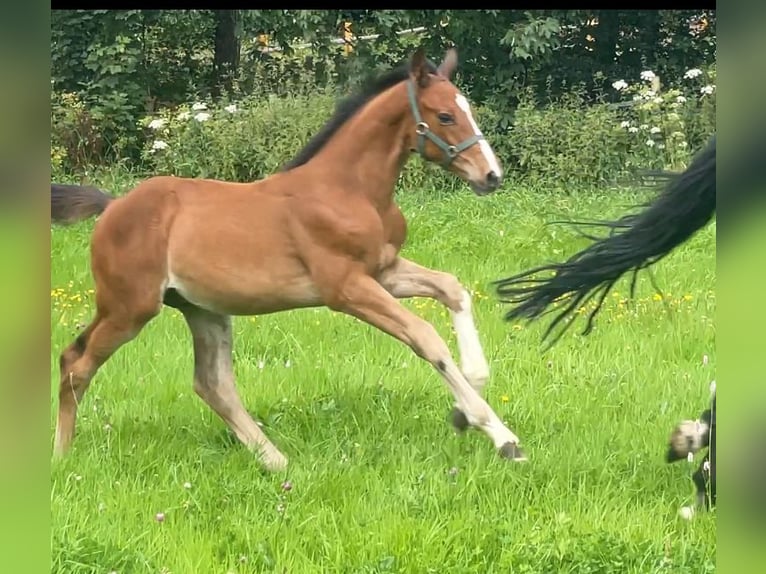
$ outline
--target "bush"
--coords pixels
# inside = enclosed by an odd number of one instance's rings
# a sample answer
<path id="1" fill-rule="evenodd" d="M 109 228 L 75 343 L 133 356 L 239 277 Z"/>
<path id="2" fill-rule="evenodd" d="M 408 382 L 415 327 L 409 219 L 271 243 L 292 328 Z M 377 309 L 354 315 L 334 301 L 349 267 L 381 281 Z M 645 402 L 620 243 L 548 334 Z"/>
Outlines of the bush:
<path id="1" fill-rule="evenodd" d="M 600 185 L 611 182 L 624 173 L 626 157 L 628 153 L 626 133 L 620 129 L 617 113 L 603 104 L 585 107 L 581 98 L 574 92 L 540 110 L 530 97 L 525 97 L 515 114 L 514 125 L 507 137 L 508 169 L 513 168 L 521 179 L 533 181 L 558 182 L 567 187 Z"/>
<path id="2" fill-rule="evenodd" d="M 632 86 L 620 79 L 612 85 L 626 99 L 623 105 L 602 104 L 586 105 L 583 95 L 575 87 L 565 96 L 542 107 L 527 93 L 516 112 L 511 129 L 502 129 L 496 109 L 477 105 L 476 116 L 510 178 L 525 183 L 553 185 L 565 189 L 601 187 L 634 177 L 637 171 L 650 168 L 682 169 L 715 129 L 715 69 L 704 72 L 694 69 L 687 72 L 684 86 L 663 91 L 658 90 L 652 72 L 643 72 L 644 79 Z M 229 104 L 199 102 L 161 111 L 138 122 L 143 171 L 149 174 L 170 174 L 186 177 L 203 177 L 242 182 L 258 180 L 273 173 L 296 154 L 330 117 L 336 101 L 332 90 L 327 90 L 282 97 L 258 93 Z M 74 96 L 65 93 L 54 108 L 51 156 L 53 172 L 81 169 L 104 158 L 103 124 L 94 120 L 87 107 Z M 414 159 L 406 165 L 399 182 L 400 189 L 428 188 L 451 191 L 465 185 L 433 164 Z"/>
<path id="3" fill-rule="evenodd" d="M 301 95 L 284 98 L 273 96 L 247 99 L 226 105 L 216 105 L 200 102 L 171 111 L 165 110 L 153 117 L 144 118 L 140 123 L 146 135 L 143 154 L 146 170 L 154 174 L 165 174 L 186 177 L 214 178 L 230 181 L 247 182 L 263 178 L 279 170 L 282 165 L 293 157 L 324 124 L 332 114 L 336 100 L 330 93 L 317 93 L 311 96 Z M 443 178 L 436 184 L 449 189 L 457 183 L 438 168 L 421 161 L 410 161 L 400 177 L 400 186 L 405 188 L 422 187 L 427 180 L 434 186 L 433 176 Z"/>
<path id="4" fill-rule="evenodd" d="M 559 182 L 566 186 L 598 186 L 615 183 L 624 178 L 634 178 L 638 170 L 653 169 L 682 170 L 695 152 L 702 148 L 715 129 L 715 68 L 705 72 L 695 68 L 687 71 L 682 86 L 664 91 L 658 89 L 658 78 L 650 71 L 642 72 L 640 82 L 631 86 L 623 80 L 616 80 L 611 86 L 625 95 L 627 101 L 621 105 L 598 104 L 587 106 L 577 89 L 543 108 L 527 93 L 516 112 L 513 127 L 500 144 L 508 166 L 513 167 L 520 178 L 537 182 Z"/>

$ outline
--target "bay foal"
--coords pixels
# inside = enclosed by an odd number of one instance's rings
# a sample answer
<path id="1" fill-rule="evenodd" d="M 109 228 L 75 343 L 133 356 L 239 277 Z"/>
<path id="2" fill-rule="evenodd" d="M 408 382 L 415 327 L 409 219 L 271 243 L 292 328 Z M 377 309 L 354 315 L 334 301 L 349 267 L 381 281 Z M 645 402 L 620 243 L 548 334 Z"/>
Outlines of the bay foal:
<path id="1" fill-rule="evenodd" d="M 360 93 L 342 102 L 326 125 L 282 171 L 255 182 L 246 184 L 166 176 L 148 178 L 122 197 L 104 202 L 105 194 L 90 187 L 75 191 L 52 187 L 52 220 L 70 221 L 101 213 L 92 235 L 91 262 L 96 294 L 96 317 L 60 356 L 61 381 L 54 453 L 65 454 L 73 439 L 78 405 L 98 368 L 121 346 L 137 336 L 143 326 L 160 312 L 163 304 L 180 309 L 194 338 L 194 390 L 271 471 L 285 468 L 287 460 L 244 409 L 235 386 L 232 365 L 232 315 L 255 315 L 320 305 L 356 317 L 400 340 L 437 370 L 454 396 L 453 425 L 483 430 L 504 458 L 524 460 L 517 436 L 507 428 L 480 394 L 490 374 L 474 323 L 469 294 L 453 275 L 425 268 L 398 255 L 406 236 L 406 222 L 393 197 L 396 181 L 412 150 L 463 178 L 479 196 L 496 190 L 503 175 L 494 153 L 477 126 L 467 101 L 450 80 L 458 59 L 451 49 L 437 69 L 418 49 L 407 64 L 379 78 Z M 429 324 L 402 306 L 397 298 L 432 297 L 450 308 L 462 365 L 457 367 L 445 342 Z"/>

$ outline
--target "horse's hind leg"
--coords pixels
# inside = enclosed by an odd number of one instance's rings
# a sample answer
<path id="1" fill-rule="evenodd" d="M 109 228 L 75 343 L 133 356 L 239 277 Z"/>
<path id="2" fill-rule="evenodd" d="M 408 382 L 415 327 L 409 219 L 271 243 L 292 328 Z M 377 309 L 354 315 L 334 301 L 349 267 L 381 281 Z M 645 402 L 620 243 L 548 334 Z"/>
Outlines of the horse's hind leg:
<path id="1" fill-rule="evenodd" d="M 139 317 L 128 317 L 122 314 L 97 314 L 94 320 L 60 356 L 60 381 L 59 402 L 54 449 L 54 455 L 62 457 L 69 449 L 74 436 L 78 406 L 98 368 L 121 346 L 135 337 L 144 325 L 153 315 Z"/>
<path id="2" fill-rule="evenodd" d="M 183 314 L 192 333 L 194 350 L 194 390 L 227 424 L 243 444 L 260 454 L 264 466 L 271 471 L 283 470 L 287 464 L 287 459 L 269 440 L 244 407 L 235 386 L 232 362 L 232 330 L 230 317 L 209 312 L 198 307 L 188 304 L 179 307 Z"/>

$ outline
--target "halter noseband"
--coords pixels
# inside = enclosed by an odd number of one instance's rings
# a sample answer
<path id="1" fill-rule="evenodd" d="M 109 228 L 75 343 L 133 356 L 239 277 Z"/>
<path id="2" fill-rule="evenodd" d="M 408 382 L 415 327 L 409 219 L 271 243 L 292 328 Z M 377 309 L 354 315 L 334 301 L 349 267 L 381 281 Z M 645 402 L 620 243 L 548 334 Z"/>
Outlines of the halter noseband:
<path id="1" fill-rule="evenodd" d="M 455 157 L 484 138 L 483 133 L 476 134 L 456 145 L 450 145 L 437 135 L 431 131 L 429 125 L 423 120 L 418 108 L 414 82 L 410 77 L 407 82 L 408 98 L 413 115 L 416 122 L 417 146 L 418 153 L 425 158 L 424 151 L 426 138 L 432 141 L 444 154 L 444 158 L 441 163 L 443 167 L 449 166 Z"/>

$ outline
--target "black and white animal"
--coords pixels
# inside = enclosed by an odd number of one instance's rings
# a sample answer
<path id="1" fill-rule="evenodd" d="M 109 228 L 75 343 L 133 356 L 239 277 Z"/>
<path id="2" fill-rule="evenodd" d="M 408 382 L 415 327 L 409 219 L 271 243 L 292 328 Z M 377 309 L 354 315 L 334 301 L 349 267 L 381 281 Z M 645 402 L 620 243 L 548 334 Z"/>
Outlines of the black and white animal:
<path id="1" fill-rule="evenodd" d="M 685 459 L 692 460 L 695 453 L 707 448 L 707 452 L 699 466 L 692 476 L 696 491 L 696 500 L 694 505 L 682 507 L 678 512 L 684 519 L 691 519 L 697 510 L 704 509 L 708 510 L 716 505 L 716 402 L 715 387 L 713 383 L 711 403 L 709 408 L 702 412 L 697 420 L 684 420 L 671 433 L 666 459 L 669 464 Z"/>

